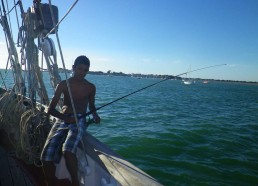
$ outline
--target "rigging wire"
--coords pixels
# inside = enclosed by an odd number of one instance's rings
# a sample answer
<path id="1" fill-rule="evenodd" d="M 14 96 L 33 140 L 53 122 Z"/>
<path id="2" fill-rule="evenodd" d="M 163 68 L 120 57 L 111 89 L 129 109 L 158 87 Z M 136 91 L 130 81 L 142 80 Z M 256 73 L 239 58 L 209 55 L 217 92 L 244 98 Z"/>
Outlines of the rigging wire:
<path id="1" fill-rule="evenodd" d="M 74 117 L 75 115 L 76 124 L 78 124 L 78 119 L 76 115 L 76 112 L 74 102 L 72 96 L 71 90 L 68 80 L 68 76 L 66 70 L 64 59 L 64 58 L 60 42 L 58 33 L 57 28 L 57 26 L 55 22 L 54 15 L 52 7 L 51 0 L 49 0 L 49 4 L 52 20 L 54 27 L 53 29 L 57 31 L 55 33 L 58 45 L 61 59 L 63 67 L 65 70 L 65 74 L 66 80 L 68 91 L 70 97 L 71 103 L 73 109 Z M 77 2 L 79 0 L 75 1 Z M 70 9 L 71 11 L 71 8 Z"/>
<path id="2" fill-rule="evenodd" d="M 77 0 L 72 4 L 72 5 L 68 11 L 67 12 L 62 18 L 53 28 L 53 30 L 52 28 L 50 32 L 49 30 L 49 32 L 44 38 L 44 39 L 48 37 L 55 29 L 56 31 L 56 29 L 59 25 L 66 17 L 74 7 L 77 3 L 79 1 Z M 49 0 L 49 4 L 51 5 L 51 0 Z"/>
<path id="3" fill-rule="evenodd" d="M 9 5 L 7 0 L 6 1 L 6 5 L 8 13 L 4 15 L 8 16 L 9 24 L 10 31 L 12 40 L 13 38 L 12 27 L 9 13 Z"/>
<path id="4" fill-rule="evenodd" d="M 7 49 L 9 54 L 7 64 L 10 61 L 13 71 L 14 80 L 16 85 L 15 89 L 16 89 L 18 93 L 24 94 L 24 82 L 22 76 L 22 71 L 19 63 L 18 62 L 18 56 L 14 41 L 13 42 L 13 37 L 11 29 L 10 19 L 10 15 L 8 15 L 9 21 L 8 23 L 4 2 L 5 1 L 1 0 L 3 12 L 3 15 L 1 9 L 1 24 L 4 30 L 6 42 Z M 6 1 L 7 7 L 8 9 L 8 4 Z"/>
<path id="5" fill-rule="evenodd" d="M 11 13 L 14 8 L 17 8 L 15 7 L 19 4 L 19 0 L 16 4 L 15 1 L 15 0 L 14 1 L 14 6 L 8 11 L 7 15 Z M 7 3 L 7 0 L 6 1 Z"/>
<path id="6" fill-rule="evenodd" d="M 20 25 L 18 17 L 17 7 L 16 6 L 20 4 L 20 0 L 17 1 L 17 3 L 15 3 L 15 0 L 14 0 L 14 4 L 16 5 L 14 5 L 16 17 L 18 29 L 20 28 Z M 12 11 L 13 7 L 12 9 L 9 11 Z M 9 15 L 9 12 L 8 13 Z"/>

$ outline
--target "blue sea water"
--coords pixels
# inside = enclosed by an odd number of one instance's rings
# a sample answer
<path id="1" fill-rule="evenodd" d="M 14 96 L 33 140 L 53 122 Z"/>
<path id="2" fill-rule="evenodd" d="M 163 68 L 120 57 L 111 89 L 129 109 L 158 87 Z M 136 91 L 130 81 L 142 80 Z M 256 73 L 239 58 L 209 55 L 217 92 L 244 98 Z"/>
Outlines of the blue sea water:
<path id="1" fill-rule="evenodd" d="M 258 84 L 250 84 L 223 82 L 212 82 L 205 84 L 198 82 L 193 85 L 185 85 L 180 81 L 168 80 L 112 104 L 99 110 L 102 120 L 102 124 L 98 126 L 92 126 L 88 129 L 95 136 L 131 162 L 151 175 L 165 185 L 258 185 Z M 89 81 L 93 82 L 97 86 L 96 105 L 100 106 L 130 93 L 141 88 L 160 81 L 160 79 L 139 79 L 127 77 L 88 76 Z"/>
<path id="2" fill-rule="evenodd" d="M 185 85 L 180 81 L 168 80 L 112 104 L 99 110 L 102 120 L 102 124 L 98 126 L 92 125 L 88 130 L 94 135 L 128 160 L 160 181 L 163 185 L 258 185 L 258 84 L 250 84 L 223 82 L 211 82 L 207 84 L 198 83 L 190 85 Z M 96 103 L 97 107 L 121 97 L 141 88 L 160 81 L 159 79 L 139 79 L 127 77 L 89 76 L 87 78 L 97 86 Z"/>
<path id="3" fill-rule="evenodd" d="M 88 129 L 95 137 L 106 144 L 123 157 L 155 178 L 164 185 L 232 185 L 236 186 L 251 185 L 258 185 L 258 84 L 250 84 L 212 81 L 207 84 L 201 82 L 191 85 L 184 85 L 181 81 L 173 80 L 168 80 L 104 107 L 98 111 L 102 121 L 100 125 L 91 125 Z M 89 75 L 86 78 L 97 86 L 96 101 L 96 107 L 99 107 L 141 88 L 160 81 L 160 79 L 139 79 L 128 77 Z M 44 75 L 44 81 L 49 86 L 49 76 Z M 50 95 L 54 94 L 50 85 L 48 89 Z"/>

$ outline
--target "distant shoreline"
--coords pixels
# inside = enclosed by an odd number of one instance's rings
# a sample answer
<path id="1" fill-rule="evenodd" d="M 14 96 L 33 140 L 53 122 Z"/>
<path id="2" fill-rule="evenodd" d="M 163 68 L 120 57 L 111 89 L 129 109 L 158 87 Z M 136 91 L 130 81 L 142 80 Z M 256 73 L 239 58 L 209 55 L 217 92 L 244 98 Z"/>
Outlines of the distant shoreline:
<path id="1" fill-rule="evenodd" d="M 147 74 L 142 74 L 138 73 L 136 74 L 132 73 L 128 74 L 121 72 L 113 72 L 109 71 L 105 73 L 106 72 L 98 71 L 89 71 L 88 75 L 89 74 L 98 75 L 118 76 L 130 77 L 141 78 L 149 78 L 166 79 L 170 79 L 181 80 L 186 79 L 188 78 L 184 78 L 177 76 L 169 75 L 165 75 Z M 209 82 L 213 81 L 224 82 L 241 83 L 248 84 L 258 84 L 258 82 L 252 81 L 245 81 L 229 80 L 211 79 L 194 78 L 190 78 L 197 81 L 205 81 Z M 65 70 L 59 67 L 59 73 L 65 73 L 65 71 L 68 73 L 71 73 L 72 71 L 73 70 Z M 46 69 L 41 70 L 44 72 L 48 72 L 48 70 Z M 0 69 L 1 70 L 6 70 L 4 69 Z"/>
<path id="2" fill-rule="evenodd" d="M 138 74 L 130 73 L 132 74 L 127 74 L 120 72 L 111 72 L 105 73 L 101 71 L 90 71 L 89 74 L 100 75 L 118 76 L 132 77 L 139 78 L 151 78 L 166 79 L 170 79 L 181 80 L 186 79 L 178 76 L 168 75 L 163 75 L 145 74 Z M 197 81 L 205 81 L 212 82 L 210 81 L 227 82 L 237 83 L 254 84 L 258 84 L 258 82 L 252 81 L 246 81 L 228 80 L 210 79 L 194 78 L 190 78 Z"/>

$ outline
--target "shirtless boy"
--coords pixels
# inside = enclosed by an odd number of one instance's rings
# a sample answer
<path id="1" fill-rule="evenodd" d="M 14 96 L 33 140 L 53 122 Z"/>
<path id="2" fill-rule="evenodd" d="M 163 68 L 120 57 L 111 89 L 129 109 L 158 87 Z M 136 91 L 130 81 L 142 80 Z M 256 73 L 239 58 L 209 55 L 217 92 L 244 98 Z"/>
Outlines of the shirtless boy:
<path id="1" fill-rule="evenodd" d="M 55 169 L 54 162 L 60 161 L 60 155 L 59 153 L 61 149 L 66 162 L 67 168 L 71 176 L 72 184 L 76 186 L 80 184 L 79 183 L 77 173 L 77 164 L 76 151 L 77 147 L 80 142 L 83 135 L 86 130 L 86 121 L 85 117 L 81 118 L 79 117 L 86 112 L 88 106 L 90 111 L 93 111 L 92 115 L 96 123 L 100 123 L 100 118 L 95 110 L 95 97 L 96 89 L 94 85 L 86 80 L 84 78 L 89 70 L 90 64 L 89 59 L 85 56 L 80 56 L 76 58 L 73 66 L 73 70 L 74 76 L 68 79 L 69 87 L 70 85 L 71 95 L 73 102 L 71 100 L 66 80 L 60 82 L 57 86 L 55 91 L 54 96 L 48 108 L 48 114 L 58 118 L 57 122 L 52 127 L 44 147 L 41 155 L 41 159 L 43 164 L 43 169 L 46 179 L 48 186 L 54 185 L 55 175 Z M 55 109 L 61 97 L 62 94 L 64 99 L 63 104 L 62 111 L 60 112 Z M 74 105 L 78 121 L 77 125 L 74 115 L 72 103 Z"/>

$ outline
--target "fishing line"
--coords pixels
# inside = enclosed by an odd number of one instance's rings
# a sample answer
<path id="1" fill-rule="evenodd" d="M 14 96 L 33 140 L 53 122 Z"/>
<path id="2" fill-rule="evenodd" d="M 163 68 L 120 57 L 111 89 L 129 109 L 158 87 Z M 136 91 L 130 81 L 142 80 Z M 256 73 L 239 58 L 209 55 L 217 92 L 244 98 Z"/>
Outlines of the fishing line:
<path id="1" fill-rule="evenodd" d="M 200 68 L 193 70 L 182 73 L 175 76 L 171 76 L 155 83 L 151 84 L 147 86 L 137 90 L 126 95 L 112 101 L 99 107 L 84 114 L 79 117 L 79 119 L 87 116 L 98 110 L 100 110 L 102 108 L 112 104 L 116 102 L 129 96 L 141 91 L 158 84 L 163 82 L 174 78 L 183 75 L 197 71 L 198 71 L 210 68 L 221 66 L 228 65 L 226 64 L 221 64 L 217 65 L 209 66 L 201 68 Z"/>

